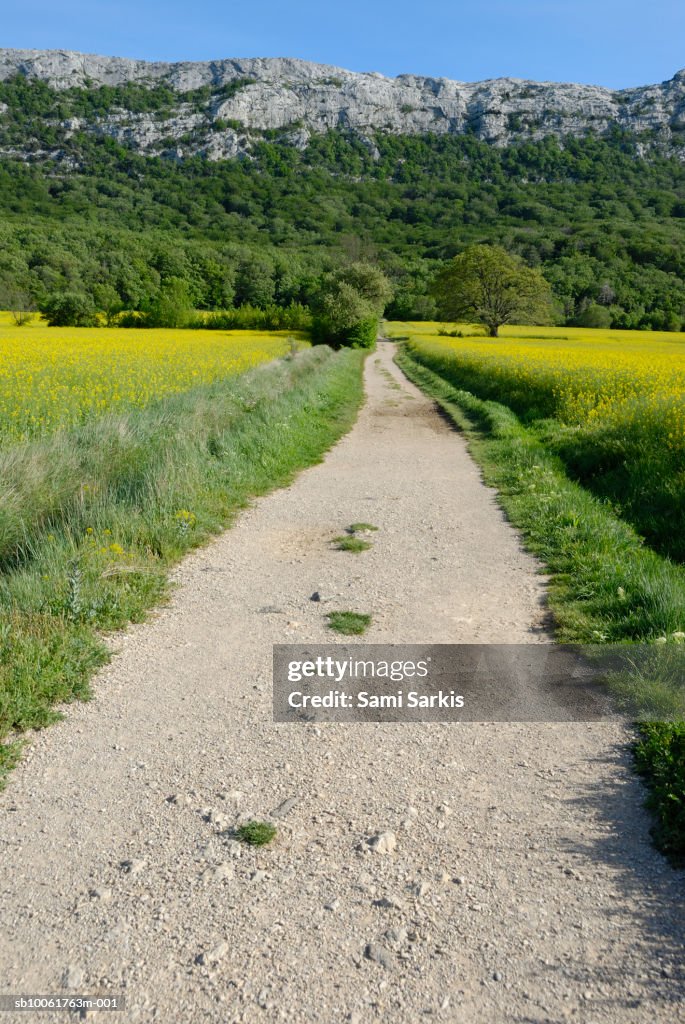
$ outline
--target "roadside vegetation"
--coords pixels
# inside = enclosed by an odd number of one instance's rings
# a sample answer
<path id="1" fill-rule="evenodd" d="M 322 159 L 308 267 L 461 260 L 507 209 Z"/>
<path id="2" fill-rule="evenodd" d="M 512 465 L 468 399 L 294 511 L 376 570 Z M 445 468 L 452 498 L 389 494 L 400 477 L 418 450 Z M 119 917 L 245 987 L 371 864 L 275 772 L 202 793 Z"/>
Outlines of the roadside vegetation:
<path id="1" fill-rule="evenodd" d="M 573 341 L 522 328 L 496 343 L 480 338 L 446 339 L 420 325 L 386 325 L 386 333 L 407 338 L 398 361 L 411 380 L 435 398 L 466 436 L 488 484 L 496 487 L 505 511 L 550 572 L 549 601 L 559 642 L 589 644 L 652 644 L 674 649 L 685 641 L 685 579 L 680 538 L 670 537 L 662 509 L 648 520 L 653 524 L 653 543 L 647 544 L 631 519 L 639 494 L 665 494 L 671 457 L 680 457 L 683 436 L 664 425 L 664 411 L 678 406 L 656 339 L 642 339 L 642 354 L 614 352 L 615 359 L 607 359 L 601 345 L 591 346 L 592 336 L 576 336 L 575 357 L 568 356 Z M 685 699 L 681 658 L 676 658 L 676 672 L 616 679 L 615 693 L 640 719 L 671 719 L 641 723 L 635 761 L 650 788 L 650 804 L 656 816 L 655 839 L 665 853 L 676 859 L 685 855 L 685 775 L 682 740 Z M 673 471 L 671 521 L 679 522 L 682 480 Z M 583 456 L 599 467 L 594 476 L 577 472 Z M 625 489 L 607 497 L 608 481 Z M 670 356 L 677 368 L 677 345 Z M 570 409 L 582 409 L 573 422 Z M 647 474 L 653 464 L 653 481 Z"/>
<path id="2" fill-rule="evenodd" d="M 184 554 L 227 526 L 252 497 L 288 483 L 299 469 L 314 463 L 352 425 L 362 399 L 361 353 L 318 346 L 257 367 L 241 375 L 204 383 L 150 402 L 142 408 L 114 409 L 70 429 L 62 429 L 0 448 L 0 479 L 13 482 L 0 496 L 0 775 L 18 758 L 22 730 L 44 727 L 56 717 L 55 705 L 76 698 L 88 698 L 91 673 L 108 658 L 100 634 L 139 620 L 167 593 L 166 570 Z"/>
<path id="3" fill-rule="evenodd" d="M 655 816 L 654 838 L 658 845 L 671 859 L 676 866 L 685 867 L 685 721 L 678 724 L 651 722 L 638 725 L 639 739 L 634 748 L 636 769 L 644 778 L 650 790 L 647 805 Z"/>

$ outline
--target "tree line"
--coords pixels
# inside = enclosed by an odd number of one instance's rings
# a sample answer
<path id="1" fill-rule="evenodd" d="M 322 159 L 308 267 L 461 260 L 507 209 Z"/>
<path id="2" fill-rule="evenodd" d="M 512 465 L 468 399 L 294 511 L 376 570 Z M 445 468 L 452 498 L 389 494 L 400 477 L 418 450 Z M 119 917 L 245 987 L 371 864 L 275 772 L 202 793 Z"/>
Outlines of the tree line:
<path id="1" fill-rule="evenodd" d="M 135 310 L 154 319 L 180 298 L 200 310 L 310 306 L 321 281 L 343 265 L 358 262 L 375 264 L 393 284 L 385 314 L 398 319 L 434 319 L 438 314 L 433 282 L 450 259 L 476 244 L 498 245 L 544 275 L 552 290 L 555 320 L 562 323 L 668 330 L 680 330 L 685 319 L 685 167 L 656 148 L 642 157 L 636 138 L 617 131 L 605 138 L 523 141 L 499 150 L 470 136 L 395 136 L 377 132 L 370 140 L 338 131 L 312 138 L 303 152 L 277 139 L 254 140 L 252 159 L 211 162 L 198 155 L 185 160 L 144 157 L 106 137 L 82 131 L 69 135 L 45 112 L 56 99 L 46 85 L 25 83 L 6 97 L 7 109 L 0 114 L 0 150 L 35 150 L 33 160 L 0 159 L 0 295 L 23 293 L 34 304 L 45 305 L 67 291 L 99 310 Z M 126 99 L 132 105 L 166 105 L 171 99 L 162 91 Z M 87 101 L 77 90 L 61 101 L 83 108 Z M 103 95 L 90 100 L 104 108 L 123 97 Z"/>

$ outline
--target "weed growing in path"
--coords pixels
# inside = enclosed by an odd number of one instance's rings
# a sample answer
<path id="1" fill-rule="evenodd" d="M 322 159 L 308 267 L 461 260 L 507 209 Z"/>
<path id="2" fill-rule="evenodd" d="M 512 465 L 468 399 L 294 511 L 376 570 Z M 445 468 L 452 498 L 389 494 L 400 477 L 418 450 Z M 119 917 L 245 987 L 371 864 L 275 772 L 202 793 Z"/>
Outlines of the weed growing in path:
<path id="1" fill-rule="evenodd" d="M 371 543 L 355 536 L 346 535 L 335 538 L 333 542 L 336 546 L 336 550 L 359 553 L 372 547 Z"/>
<path id="2" fill-rule="evenodd" d="M 241 841 L 253 846 L 262 846 L 267 844 L 275 838 L 277 831 L 271 823 L 252 820 L 236 829 L 236 835 Z"/>
<path id="3" fill-rule="evenodd" d="M 361 635 L 366 631 L 371 623 L 371 615 L 363 613 L 359 613 L 351 611 L 335 611 L 327 614 L 328 624 L 331 629 L 337 632 L 348 635 Z"/>
<path id="4" fill-rule="evenodd" d="M 370 523 L 362 522 L 355 522 L 346 528 L 346 535 L 341 536 L 334 538 L 333 542 L 336 546 L 337 550 L 359 553 L 370 548 L 373 545 L 368 541 L 356 535 L 360 533 L 368 533 L 379 529 Z"/>

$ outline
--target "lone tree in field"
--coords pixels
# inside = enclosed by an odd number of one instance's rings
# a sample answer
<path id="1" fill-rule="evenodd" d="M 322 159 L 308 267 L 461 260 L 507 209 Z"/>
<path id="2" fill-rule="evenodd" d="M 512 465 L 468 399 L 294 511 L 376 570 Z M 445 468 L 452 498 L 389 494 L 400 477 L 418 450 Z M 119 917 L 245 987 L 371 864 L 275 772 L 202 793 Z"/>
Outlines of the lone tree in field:
<path id="1" fill-rule="evenodd" d="M 549 286 L 539 271 L 529 267 L 518 257 L 497 246 L 473 245 L 456 257 L 438 274 L 434 284 L 433 293 L 437 303 L 439 316 L 447 322 L 465 321 L 483 324 L 491 337 L 497 337 L 500 326 L 511 323 L 530 324 L 541 324 L 550 322 L 552 297 Z"/>

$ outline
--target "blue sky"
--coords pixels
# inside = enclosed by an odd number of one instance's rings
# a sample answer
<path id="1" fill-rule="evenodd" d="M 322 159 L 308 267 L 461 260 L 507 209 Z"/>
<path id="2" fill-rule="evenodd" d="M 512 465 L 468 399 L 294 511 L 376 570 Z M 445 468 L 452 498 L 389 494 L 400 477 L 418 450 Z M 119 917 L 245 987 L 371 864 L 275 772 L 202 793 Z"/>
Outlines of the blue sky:
<path id="1" fill-rule="evenodd" d="M 21 0 L 3 13 L 0 45 L 24 48 L 60 48 L 158 60 L 199 60 L 235 56 L 293 56 L 361 71 L 377 71 L 392 76 L 405 72 L 454 78 L 467 81 L 507 75 L 534 79 L 593 83 L 617 88 L 663 81 L 685 66 L 685 3 L 681 0 L 445 0 L 425 2 L 400 0 L 239 0 Z"/>

